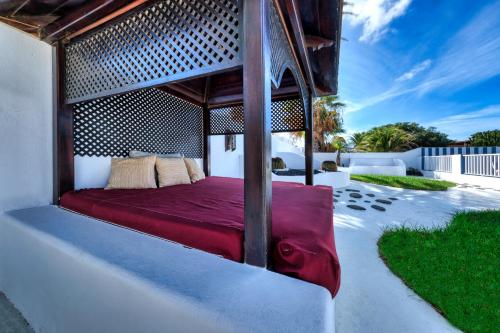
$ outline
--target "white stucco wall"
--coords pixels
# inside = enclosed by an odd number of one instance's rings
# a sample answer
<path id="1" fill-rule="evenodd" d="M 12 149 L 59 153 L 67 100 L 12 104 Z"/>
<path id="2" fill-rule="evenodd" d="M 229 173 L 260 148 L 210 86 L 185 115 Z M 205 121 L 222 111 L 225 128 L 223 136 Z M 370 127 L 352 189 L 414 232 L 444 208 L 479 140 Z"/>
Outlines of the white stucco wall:
<path id="1" fill-rule="evenodd" d="M 223 176 L 228 177 L 243 178 L 243 165 L 244 139 L 243 135 L 236 135 L 236 151 L 225 151 L 225 139 L 224 135 L 217 135 L 215 136 L 211 136 L 211 174 L 214 176 Z M 290 143 L 289 139 L 278 135 L 272 135 L 272 157 L 276 156 L 278 152 L 291 152 L 301 154 L 303 153 L 300 148 L 296 147 Z"/>
<path id="2" fill-rule="evenodd" d="M 52 47 L 12 28 L 0 23 L 0 161 L 0 212 L 11 209 L 42 205 L 50 203 L 52 195 Z"/>
<path id="3" fill-rule="evenodd" d="M 341 153 L 341 162 L 342 166 L 348 166 L 350 158 L 385 158 L 398 159 L 402 160 L 405 164 L 407 168 L 411 167 L 419 169 L 421 168 L 421 148 L 417 148 L 412 150 L 404 152 L 398 152 L 376 153 Z M 336 153 L 314 153 L 314 158 L 322 162 L 326 160 L 336 161 Z"/>

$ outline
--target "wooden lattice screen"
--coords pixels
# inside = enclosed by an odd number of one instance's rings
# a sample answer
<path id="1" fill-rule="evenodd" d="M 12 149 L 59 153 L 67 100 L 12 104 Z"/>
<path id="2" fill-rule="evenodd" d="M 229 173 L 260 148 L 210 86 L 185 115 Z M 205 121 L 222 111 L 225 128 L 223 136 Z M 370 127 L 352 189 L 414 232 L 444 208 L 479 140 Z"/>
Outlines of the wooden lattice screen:
<path id="1" fill-rule="evenodd" d="M 66 100 L 69 104 L 162 84 L 186 78 L 209 73 L 242 65 L 239 16 L 240 9 L 238 0 L 167 0 L 154 1 L 152 5 L 134 13 L 69 44 L 66 48 Z"/>
<path id="2" fill-rule="evenodd" d="M 202 108 L 160 90 L 153 88 L 80 103 L 74 105 L 74 154 L 82 156 L 111 156 L 120 157 L 127 156 L 130 150 L 138 150 L 156 153 L 179 152 L 190 158 L 203 158 L 203 113 Z"/>
<path id="3" fill-rule="evenodd" d="M 289 99 L 287 100 L 273 101 L 271 105 L 271 114 L 272 132 L 287 132 L 304 131 L 304 114 L 303 101 L 299 99 Z M 244 109 L 242 105 L 235 106 L 220 108 L 215 108 L 210 110 L 210 135 L 231 134 L 244 134 Z"/>

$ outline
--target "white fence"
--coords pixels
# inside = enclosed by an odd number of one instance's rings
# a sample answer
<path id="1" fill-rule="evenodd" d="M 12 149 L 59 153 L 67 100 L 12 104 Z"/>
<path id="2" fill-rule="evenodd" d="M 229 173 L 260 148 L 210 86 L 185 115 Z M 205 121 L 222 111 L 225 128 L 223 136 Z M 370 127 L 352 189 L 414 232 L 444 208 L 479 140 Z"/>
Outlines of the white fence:
<path id="1" fill-rule="evenodd" d="M 464 174 L 474 175 L 496 177 L 500 177 L 500 154 L 477 154 L 473 155 L 464 155 Z"/>
<path id="2" fill-rule="evenodd" d="M 424 170 L 429 171 L 448 172 L 452 173 L 452 157 L 453 156 L 450 155 L 446 156 L 424 156 Z"/>

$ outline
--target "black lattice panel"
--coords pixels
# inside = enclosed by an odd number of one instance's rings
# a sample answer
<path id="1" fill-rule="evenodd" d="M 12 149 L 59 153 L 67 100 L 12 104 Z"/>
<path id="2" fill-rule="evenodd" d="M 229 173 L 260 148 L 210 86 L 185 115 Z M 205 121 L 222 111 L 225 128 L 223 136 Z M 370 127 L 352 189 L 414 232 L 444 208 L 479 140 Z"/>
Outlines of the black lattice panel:
<path id="1" fill-rule="evenodd" d="M 235 66 L 241 64 L 240 49 L 240 25 L 238 21 L 238 0 L 168 0 L 160 1 L 113 24 L 105 27 L 79 41 L 74 42 L 66 47 L 66 97 L 68 104 L 124 92 L 143 87 L 150 86 Z"/>
<path id="2" fill-rule="evenodd" d="M 291 100 L 273 101 L 271 105 L 272 132 L 291 132 L 304 130 L 304 113 L 303 102 L 299 99 L 289 99 Z M 242 105 L 238 106 L 214 109 L 210 110 L 210 130 L 212 135 L 227 134 L 244 134 L 244 109 Z"/>
<path id="3" fill-rule="evenodd" d="M 201 108 L 157 89 L 149 89 L 76 104 L 74 108 L 74 149 L 75 155 L 86 156 L 127 156 L 130 150 L 137 150 L 160 153 L 173 152 L 183 153 L 186 157 L 197 158 L 203 158 L 203 113 Z"/>

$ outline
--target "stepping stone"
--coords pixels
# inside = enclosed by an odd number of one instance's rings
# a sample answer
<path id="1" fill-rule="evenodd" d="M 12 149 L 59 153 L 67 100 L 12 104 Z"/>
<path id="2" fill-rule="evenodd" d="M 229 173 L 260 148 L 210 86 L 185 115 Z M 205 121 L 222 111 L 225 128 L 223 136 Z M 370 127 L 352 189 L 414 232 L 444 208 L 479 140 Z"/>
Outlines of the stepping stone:
<path id="1" fill-rule="evenodd" d="M 375 197 L 375 195 L 371 193 L 367 194 L 366 195 L 370 197 Z"/>
<path id="2" fill-rule="evenodd" d="M 334 198 L 333 201 L 334 202 L 336 202 L 334 203 L 338 202 L 338 200 Z"/>
<path id="3" fill-rule="evenodd" d="M 371 201 L 367 200 L 363 201 L 366 203 L 371 203 Z"/>
<path id="4" fill-rule="evenodd" d="M 362 211 L 366 210 L 365 208 L 357 205 L 347 205 L 347 207 L 352 208 L 350 209 Z"/>
<path id="5" fill-rule="evenodd" d="M 383 207 L 376 205 L 371 205 L 372 208 L 379 211 L 385 211 L 387 210 Z"/>
<path id="6" fill-rule="evenodd" d="M 393 201 L 397 201 L 398 199 L 399 198 L 389 197 L 388 199 Z"/>
<path id="7" fill-rule="evenodd" d="M 375 201 L 380 203 L 389 205 L 393 203 L 392 202 L 388 200 L 382 199 L 376 199 Z"/>
<path id="8" fill-rule="evenodd" d="M 349 196 L 353 198 L 359 199 L 362 198 L 362 195 L 356 192 L 352 192 L 354 193 L 350 193 Z"/>
<path id="9" fill-rule="evenodd" d="M 335 191 L 338 193 L 343 193 L 343 191 L 337 190 L 339 191 Z"/>
<path id="10" fill-rule="evenodd" d="M 339 196 L 340 198 L 340 195 L 334 194 L 333 196 L 338 198 Z"/>
<path id="11" fill-rule="evenodd" d="M 346 189 L 346 191 L 351 192 L 361 192 L 359 190 L 353 189 Z"/>
<path id="12" fill-rule="evenodd" d="M 354 203 L 356 203 L 356 200 L 351 200 L 353 199 L 349 200 L 349 202 Z"/>

